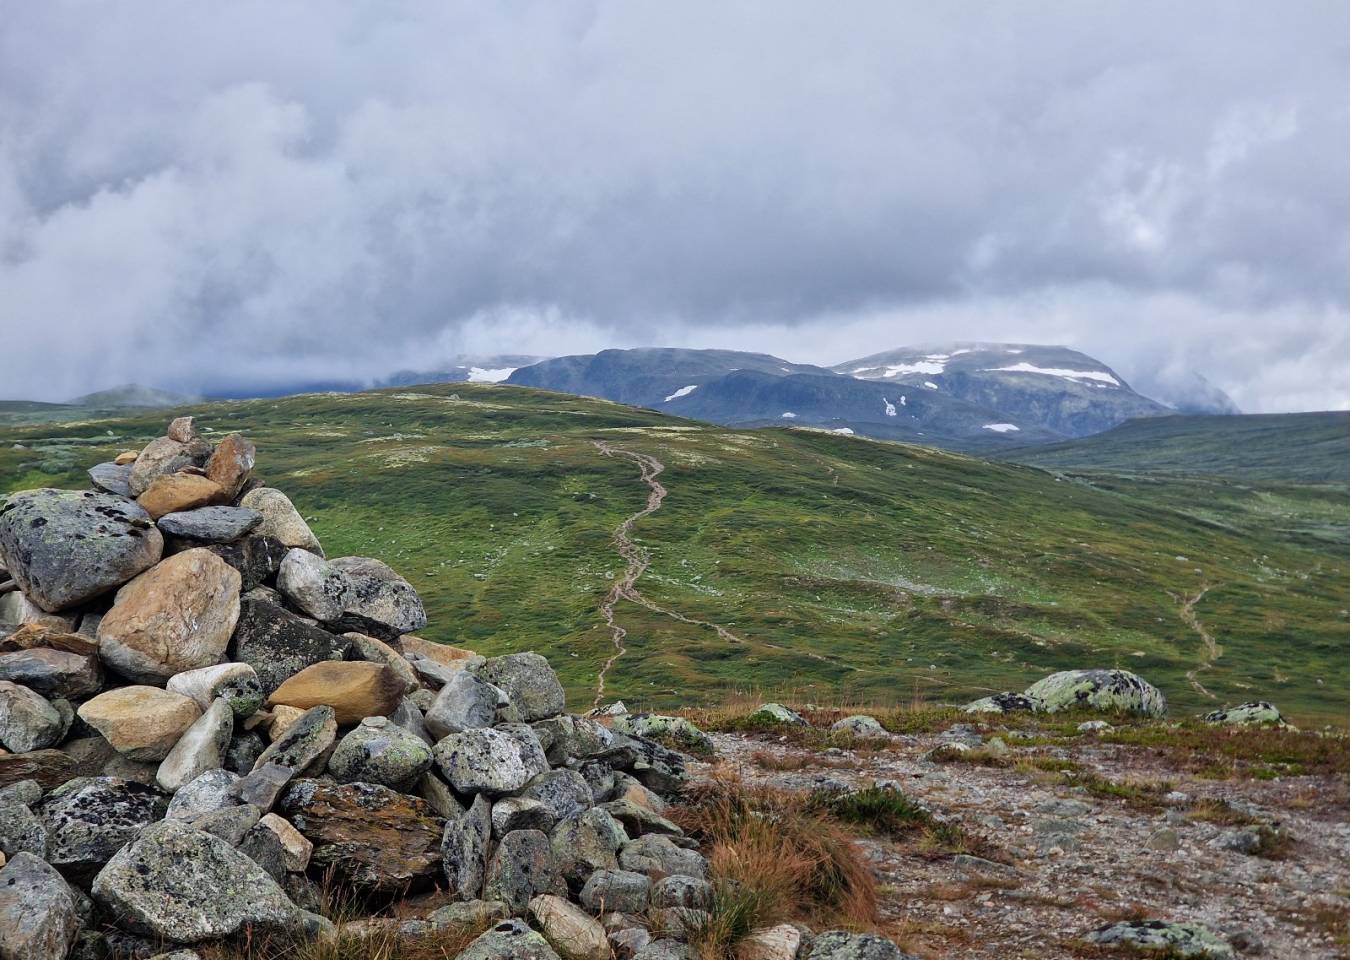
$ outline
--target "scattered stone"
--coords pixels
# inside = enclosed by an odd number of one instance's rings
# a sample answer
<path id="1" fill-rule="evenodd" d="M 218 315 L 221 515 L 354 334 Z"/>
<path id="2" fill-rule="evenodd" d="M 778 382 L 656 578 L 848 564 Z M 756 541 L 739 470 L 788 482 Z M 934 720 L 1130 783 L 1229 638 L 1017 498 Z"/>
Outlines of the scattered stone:
<path id="1" fill-rule="evenodd" d="M 192 827 L 224 840 L 232 846 L 238 847 L 259 821 L 261 812 L 257 808 L 244 804 L 239 804 L 200 815 L 186 822 Z"/>
<path id="2" fill-rule="evenodd" d="M 162 684 L 179 672 L 217 664 L 225 652 L 239 617 L 240 574 L 209 551 L 194 548 L 165 560 L 119 589 L 113 607 L 101 620 L 98 630 L 100 657 L 116 671 L 140 683 Z"/>
<path id="3" fill-rule="evenodd" d="M 263 696 L 260 682 L 254 668 L 245 663 L 228 662 L 177 673 L 167 681 L 166 690 L 191 698 L 201 709 L 206 710 L 218 699 L 224 700 L 229 706 L 235 718 L 242 720 L 252 716 L 262 706 Z"/>
<path id="4" fill-rule="evenodd" d="M 259 865 L 220 839 L 171 819 L 146 828 L 136 840 L 121 849 L 96 876 L 92 889 L 96 900 L 135 931 L 176 943 L 192 943 L 231 936 L 248 925 L 284 929 L 295 928 L 301 920 L 298 909 L 275 882 Z"/>
<path id="5" fill-rule="evenodd" d="M 242 602 L 239 619 L 230 647 L 231 659 L 248 664 L 254 668 L 265 693 L 270 694 L 289 678 L 305 668 L 321 662 L 342 660 L 350 648 L 350 641 L 319 628 L 279 606 L 265 601 L 251 600 Z"/>
<path id="6" fill-rule="evenodd" d="M 239 507 L 219 505 L 202 507 L 182 512 L 170 512 L 158 518 L 157 525 L 163 534 L 203 543 L 227 543 L 245 536 L 262 522 L 262 515 L 256 511 Z"/>
<path id="7" fill-rule="evenodd" d="M 664 741 L 680 749 L 704 755 L 713 753 L 713 742 L 707 734 L 686 718 L 653 714 L 632 715 L 625 713 L 616 715 L 612 723 L 613 729 L 630 734 Z"/>
<path id="8" fill-rule="evenodd" d="M 1089 708 L 1104 711 L 1122 711 L 1150 717 L 1165 716 L 1167 707 L 1166 699 L 1161 691 L 1133 673 L 1117 669 L 1089 669 L 1058 672 L 1035 683 L 1025 691 L 1025 696 L 1037 702 L 1045 712 L 1056 712 L 1073 708 Z"/>
<path id="9" fill-rule="evenodd" d="M 493 728 L 482 728 L 449 735 L 438 742 L 434 748 L 435 761 L 453 789 L 460 794 L 485 793 L 492 798 L 519 791 L 534 777 L 548 769 L 544 752 L 531 730 L 524 728 L 526 734 L 516 735 Z"/>
<path id="10" fill-rule="evenodd" d="M 1101 720 L 1092 720 L 1080 723 L 1077 727 L 1077 731 L 1084 733 L 1102 733 L 1111 731 L 1113 728 L 1108 722 Z"/>
<path id="11" fill-rule="evenodd" d="M 441 843 L 444 825 L 426 802 L 374 784 L 358 783 L 341 785 L 305 778 L 292 783 L 279 798 L 276 811 L 314 844 L 312 863 L 321 867 L 332 867 L 339 876 L 360 887 L 378 891 L 398 891 L 417 883 L 430 883 L 442 870 Z"/>
<path id="12" fill-rule="evenodd" d="M 477 668 L 478 675 L 493 685 L 502 689 L 519 712 L 521 721 L 530 722 L 554 716 L 566 710 L 565 694 L 557 676 L 545 658 L 535 653 L 519 653 L 489 659 Z"/>
<path id="13" fill-rule="evenodd" d="M 8 786 L 30 779 L 47 789 L 60 785 L 76 775 L 77 761 L 67 753 L 53 749 L 44 749 L 26 753 L 0 755 L 0 786 Z"/>
<path id="14" fill-rule="evenodd" d="M 153 480 L 161 476 L 171 475 L 185 467 L 199 465 L 202 458 L 201 447 L 195 443 L 190 445 L 167 437 L 158 437 L 143 448 L 133 463 L 129 479 L 130 496 L 138 497 L 147 489 Z"/>
<path id="15" fill-rule="evenodd" d="M 802 935 L 800 930 L 791 924 L 786 923 L 769 928 L 757 930 L 742 940 L 739 945 L 738 956 L 739 960 L 795 960 L 802 945 Z"/>
<path id="16" fill-rule="evenodd" d="M 492 924 L 508 919 L 510 915 L 507 906 L 500 901 L 475 900 L 453 903 L 438 908 L 429 915 L 428 919 L 435 927 L 462 927 Z"/>
<path id="17" fill-rule="evenodd" d="M 548 944 L 544 937 L 532 930 L 522 920 L 514 919 L 501 922 L 480 936 L 458 955 L 456 960 L 560 960 L 559 956 Z"/>
<path id="18" fill-rule="evenodd" d="M 296 775 L 292 768 L 273 762 L 268 762 L 257 766 L 230 786 L 229 794 L 263 811 L 270 810 L 282 792 Z"/>
<path id="19" fill-rule="evenodd" d="M 187 444 L 201 438 L 195 426 L 195 422 L 193 416 L 182 416 L 172 420 L 167 428 L 165 436 L 169 439 L 183 444 Z"/>
<path id="20" fill-rule="evenodd" d="M 164 540 L 142 507 L 112 494 L 41 489 L 11 494 L 0 509 L 0 565 L 7 569 L 23 593 L 43 610 L 54 613 L 82 604 L 124 583 L 160 561 Z"/>
<path id="21" fill-rule="evenodd" d="M 431 748 L 420 738 L 404 730 L 383 716 L 369 716 L 340 741 L 328 760 L 328 773 L 340 782 L 362 782 L 378 784 L 402 791 L 408 791 L 433 764 Z"/>
<path id="22" fill-rule="evenodd" d="M 528 911 L 548 942 L 563 955 L 574 960 L 610 960 L 612 953 L 604 928 L 594 919 L 562 897 L 546 893 L 531 899 L 528 904 Z"/>
<path id="23" fill-rule="evenodd" d="M 522 915 L 533 897 L 543 894 L 555 894 L 566 897 L 567 887 L 559 870 L 547 834 L 533 830 L 520 830 L 509 834 L 501 840 L 488 862 L 483 897 L 504 901 L 513 915 Z"/>
<path id="24" fill-rule="evenodd" d="M 812 943 L 808 960 L 917 960 L 909 954 L 902 952 L 893 942 L 871 934 L 860 934 L 842 930 L 831 930 L 817 936 Z"/>
<path id="25" fill-rule="evenodd" d="M 613 929 L 609 934 L 610 943 L 615 955 L 620 960 L 633 960 L 639 951 L 651 944 L 652 940 L 651 933 L 644 927 L 635 925 Z"/>
<path id="26" fill-rule="evenodd" d="M 154 762 L 162 761 L 186 731 L 201 715 L 201 709 L 188 697 L 150 686 L 128 686 L 107 691 L 84 703 L 77 712 L 80 718 L 96 730 L 122 755 L 135 761 Z"/>
<path id="27" fill-rule="evenodd" d="M 22 754 L 40 750 L 56 745 L 65 733 L 66 723 L 61 713 L 46 699 L 28 688 L 6 680 L 0 680 L 0 745 L 15 753 Z"/>
<path id="28" fill-rule="evenodd" d="M 321 769 L 330 749 L 335 744 L 338 724 L 332 706 L 321 705 L 309 709 L 290 725 L 280 737 L 276 738 L 255 763 L 255 771 L 269 764 L 275 764 L 303 774 L 314 768 Z"/>
<path id="29" fill-rule="evenodd" d="M 1125 945 L 1141 951 L 1166 951 L 1172 956 L 1210 958 L 1214 960 L 1230 960 L 1236 955 L 1228 943 L 1201 925 L 1148 920 L 1144 921 L 1122 921 L 1099 929 L 1089 934 L 1087 938 L 1091 942 L 1108 945 Z"/>
<path id="30" fill-rule="evenodd" d="M 1166 827 L 1156 830 L 1147 837 L 1144 846 L 1148 849 L 1160 852 L 1170 853 L 1180 849 L 1181 843 L 1178 833 L 1173 829 Z"/>
<path id="31" fill-rule="evenodd" d="M 403 688 L 396 674 L 386 665 L 361 661 L 324 661 L 307 667 L 281 684 L 269 697 L 269 703 L 306 709 L 325 704 L 333 708 L 339 725 L 355 725 L 367 717 L 385 717 L 396 709 L 403 696 Z"/>
<path id="32" fill-rule="evenodd" d="M 646 807 L 626 799 L 620 799 L 598 805 L 623 826 L 629 837 L 636 837 L 648 834 L 660 834 L 670 836 L 683 836 L 684 832 L 679 826 Z"/>
<path id="33" fill-rule="evenodd" d="M 234 713 L 228 701 L 218 698 L 188 729 L 165 757 L 156 774 L 156 782 L 167 792 L 173 793 L 205 771 L 222 767 L 224 752 L 228 747 L 233 733 Z"/>
<path id="34" fill-rule="evenodd" d="M 97 693 L 103 686 L 103 670 L 96 654 L 97 645 L 87 643 L 85 652 L 78 652 L 46 646 L 38 646 L 0 654 L 0 680 L 19 684 L 44 697 L 51 698 L 82 699 Z M 76 640 L 83 639 L 73 634 L 57 634 Z"/>
<path id="35" fill-rule="evenodd" d="M 73 629 L 76 617 L 74 613 L 67 615 L 49 613 L 34 603 L 20 591 L 15 590 L 5 594 L 0 594 L 0 634 L 17 630 L 26 626 L 33 626 L 50 629 L 61 632 L 67 632 Z"/>
<path id="36" fill-rule="evenodd" d="M 40 801 L 44 792 L 42 785 L 35 780 L 22 780 L 0 788 L 0 804 L 14 803 L 26 805 L 31 807 Z"/>
<path id="37" fill-rule="evenodd" d="M 697 960 L 693 951 L 689 946 L 677 940 L 665 938 L 650 941 L 647 945 L 639 949 L 633 956 L 633 960 Z"/>
<path id="38" fill-rule="evenodd" d="M 748 722 L 766 724 L 786 724 L 800 726 L 808 725 L 806 720 L 798 713 L 781 704 L 769 702 L 762 705 L 747 717 Z"/>
<path id="39" fill-rule="evenodd" d="M 880 739 L 889 738 L 890 734 L 874 717 L 866 715 L 853 715 L 842 718 L 830 726 L 830 733 L 841 734 L 858 739 Z"/>
<path id="40" fill-rule="evenodd" d="M 416 788 L 416 795 L 426 800 L 439 815 L 447 819 L 453 819 L 463 814 L 465 810 L 448 786 L 436 774 L 429 772 L 420 779 Z"/>
<path id="41" fill-rule="evenodd" d="M 81 917 L 80 898 L 60 874 L 38 856 L 28 852 L 19 852 L 8 858 L 0 872 L 0 956 L 8 960 L 64 960 L 71 952 L 83 923 Z"/>
<path id="42" fill-rule="evenodd" d="M 299 548 L 323 557 L 322 548 L 318 540 L 285 494 L 278 490 L 265 487 L 259 487 L 245 493 L 240 502 L 240 506 L 257 511 L 263 515 L 263 520 L 257 529 L 258 534 L 274 538 L 289 548 Z"/>
<path id="43" fill-rule="evenodd" d="M 1266 701 L 1254 701 L 1208 713 L 1203 718 L 1206 723 L 1221 725 L 1256 726 L 1287 726 L 1281 712 L 1271 703 Z"/>
<path id="44" fill-rule="evenodd" d="M 73 779 L 51 792 L 37 809 L 47 834 L 46 860 L 64 873 L 87 880 L 124 845 L 132 840 L 148 825 L 165 817 L 168 801 L 151 786 L 116 777 L 89 777 Z"/>
<path id="45" fill-rule="evenodd" d="M 967 703 L 961 708 L 963 712 L 999 714 L 1026 712 L 1037 712 L 1041 705 L 1035 700 L 1023 694 L 1011 692 L 1003 692 Z"/>

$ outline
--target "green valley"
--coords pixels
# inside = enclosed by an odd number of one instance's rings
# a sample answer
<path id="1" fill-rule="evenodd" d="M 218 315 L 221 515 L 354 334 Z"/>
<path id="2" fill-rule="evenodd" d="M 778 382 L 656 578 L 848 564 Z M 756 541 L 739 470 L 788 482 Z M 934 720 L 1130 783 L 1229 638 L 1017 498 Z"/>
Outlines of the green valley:
<path id="1" fill-rule="evenodd" d="M 424 636 L 490 653 L 538 650 L 559 669 L 575 707 L 589 705 L 602 664 L 616 652 L 599 608 L 625 567 L 613 540 L 617 526 L 647 505 L 649 490 L 632 458 L 605 455 L 600 445 L 659 460 L 666 499 L 631 532 L 651 564 L 614 610 L 627 650 L 608 671 L 607 694 L 641 706 L 669 706 L 717 701 L 731 690 L 784 693 L 825 702 L 900 703 L 916 698 L 955 701 L 1025 685 L 1054 669 L 1114 665 L 1135 671 L 1164 689 L 1178 715 L 1257 698 L 1270 698 L 1297 721 L 1345 720 L 1350 666 L 1350 504 L 1343 492 L 1175 478 L 1057 476 L 1030 466 L 994 463 L 934 449 L 803 430 L 743 431 L 697 423 L 631 407 L 522 388 L 458 383 L 370 392 L 213 403 L 56 424 L 16 424 L 0 429 L 0 492 L 37 486 L 87 486 L 86 468 L 162 433 L 169 416 L 186 411 L 215 433 L 242 430 L 259 445 L 258 475 L 288 492 L 332 555 L 379 556 L 408 577 L 422 594 L 431 621 Z"/>

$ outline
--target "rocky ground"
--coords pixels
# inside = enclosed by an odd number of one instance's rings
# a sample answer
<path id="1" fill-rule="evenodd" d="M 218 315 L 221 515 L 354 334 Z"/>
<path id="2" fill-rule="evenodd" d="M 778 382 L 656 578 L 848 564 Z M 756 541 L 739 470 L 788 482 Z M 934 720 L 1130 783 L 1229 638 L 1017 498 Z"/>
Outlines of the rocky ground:
<path id="1" fill-rule="evenodd" d="M 1020 958 L 1099 956 L 1085 939 L 1092 931 L 1128 918 L 1200 924 L 1228 942 L 1233 954 L 1306 960 L 1350 956 L 1345 923 L 1350 900 L 1350 795 L 1343 780 L 1315 775 L 1264 780 L 1212 780 L 1193 775 L 1162 750 L 1104 742 L 1090 733 L 1058 738 L 1049 746 L 1019 747 L 1019 738 L 996 722 L 979 726 L 959 724 L 940 732 L 898 736 L 849 748 L 804 745 L 798 737 L 758 733 L 713 734 L 716 759 L 699 766 L 700 777 L 733 775 L 747 782 L 802 792 L 888 781 L 941 816 L 950 817 L 987 845 L 981 857 L 924 850 L 908 838 L 860 837 L 884 881 L 883 917 L 908 949 L 921 957 Z M 972 747 L 978 758 L 993 735 L 1010 746 L 1008 766 L 939 759 L 953 742 Z M 1141 797 L 1097 796 L 1075 783 L 1089 776 L 1139 786 Z M 1248 820 L 1275 829 L 1286 847 L 1264 857 L 1253 851 L 1257 829 Z M 1078 767 L 1075 777 L 1015 762 L 1020 753 L 1065 761 Z"/>

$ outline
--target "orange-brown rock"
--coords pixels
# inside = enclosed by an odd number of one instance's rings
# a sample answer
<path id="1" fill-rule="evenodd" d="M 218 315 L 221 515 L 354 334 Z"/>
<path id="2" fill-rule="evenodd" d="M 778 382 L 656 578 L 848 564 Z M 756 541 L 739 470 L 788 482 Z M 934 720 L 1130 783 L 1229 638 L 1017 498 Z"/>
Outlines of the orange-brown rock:
<path id="1" fill-rule="evenodd" d="M 10 754 L 0 750 L 0 788 L 25 780 L 35 780 L 45 789 L 52 789 L 65 783 L 78 775 L 76 760 L 66 752 L 54 749 L 45 749 L 21 754 Z"/>
<path id="2" fill-rule="evenodd" d="M 169 557 L 120 588 L 112 608 L 100 621 L 98 632 L 100 658 L 117 672 L 139 682 L 162 685 L 176 673 L 213 665 L 222 659 L 240 616 L 240 574 L 208 549 L 194 548 Z"/>
<path id="3" fill-rule="evenodd" d="M 235 433 L 227 436 L 217 445 L 206 467 L 206 475 L 223 489 L 228 500 L 233 500 L 250 475 L 256 460 L 256 446 L 240 434 Z"/>
<path id="4" fill-rule="evenodd" d="M 224 502 L 229 499 L 221 485 L 212 479 L 185 472 L 178 472 L 154 478 L 136 502 L 155 520 L 167 514 Z"/>
<path id="5" fill-rule="evenodd" d="M 306 668 L 288 679 L 274 691 L 269 700 L 270 704 L 308 709 L 325 704 L 333 707 L 339 725 L 353 725 L 370 716 L 387 716 L 398 707 L 404 690 L 401 680 L 387 665 L 361 661 L 324 661 Z"/>
<path id="6" fill-rule="evenodd" d="M 201 715 L 201 709 L 188 697 L 150 686 L 128 686 L 107 691 L 83 704 L 77 711 L 80 718 L 100 733 L 120 754 L 136 761 L 157 762 L 164 759 L 183 735 Z"/>
<path id="7" fill-rule="evenodd" d="M 39 648 L 47 648 L 82 655 L 92 655 L 98 652 L 98 643 L 82 635 L 55 628 L 44 624 L 30 623 L 22 626 L 7 637 L 0 639 L 0 653 L 4 653 Z"/>
<path id="8" fill-rule="evenodd" d="M 139 455 L 140 451 L 125 451 L 118 454 L 113 461 L 117 466 L 122 466 L 134 463 Z"/>
<path id="9" fill-rule="evenodd" d="M 393 644 L 405 653 L 428 658 L 454 670 L 461 669 L 477 655 L 471 650 L 429 641 L 412 634 L 404 634 Z"/>

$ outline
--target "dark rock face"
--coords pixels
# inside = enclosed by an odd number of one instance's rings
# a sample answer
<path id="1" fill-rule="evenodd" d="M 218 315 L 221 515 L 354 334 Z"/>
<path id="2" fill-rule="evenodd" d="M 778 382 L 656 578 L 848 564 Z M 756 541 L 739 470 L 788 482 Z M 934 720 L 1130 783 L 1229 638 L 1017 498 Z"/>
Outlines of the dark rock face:
<path id="1" fill-rule="evenodd" d="M 61 750 L 47 749 L 27 753 L 0 756 L 0 788 L 26 780 L 33 780 L 46 789 L 61 785 L 76 774 L 78 763 L 76 759 Z"/>
<path id="2" fill-rule="evenodd" d="M 306 667 L 327 660 L 344 660 L 352 641 L 312 625 L 281 607 L 264 601 L 245 600 L 241 602 L 241 612 L 231 644 L 230 659 L 253 666 L 265 693 L 270 694 L 287 679 Z"/>
<path id="3" fill-rule="evenodd" d="M 50 793 L 39 806 L 37 812 L 48 832 L 47 861 L 67 875 L 79 879 L 88 879 L 125 844 L 135 838 L 145 826 L 164 818 L 169 799 L 148 785 L 112 777 L 91 777 L 72 780 Z"/>
<path id="4" fill-rule="evenodd" d="M 43 647 L 0 654 L 0 679 L 20 684 L 47 698 L 83 699 L 97 693 L 103 685 L 103 671 L 97 656 Z"/>
<path id="5" fill-rule="evenodd" d="M 358 886 L 378 891 L 397 891 L 413 885 L 430 884 L 442 871 L 441 846 L 444 822 L 425 801 L 379 786 L 360 783 L 340 785 L 317 780 L 304 779 L 293 782 L 277 801 L 277 812 L 315 845 L 311 863 L 325 867 L 332 865 L 338 874 Z"/>
<path id="6" fill-rule="evenodd" d="M 48 613 L 74 607 L 123 584 L 157 562 L 163 553 L 163 538 L 143 509 L 121 497 L 103 493 L 40 489 L 12 494 L 0 510 L 0 564 L 8 570 L 26 596 Z"/>
<path id="7" fill-rule="evenodd" d="M 166 514 L 158 519 L 157 525 L 164 534 L 205 543 L 224 543 L 238 539 L 256 528 L 264 519 L 260 512 L 241 507 L 225 506 L 206 506 L 197 509 Z"/>
<path id="8" fill-rule="evenodd" d="M 204 548 L 215 554 L 236 570 L 241 575 L 241 591 L 252 590 L 275 577 L 288 548 L 271 536 L 251 535 L 226 543 L 207 544 Z M 168 551 L 174 552 L 198 546 L 196 541 L 173 538 L 169 542 Z"/>

